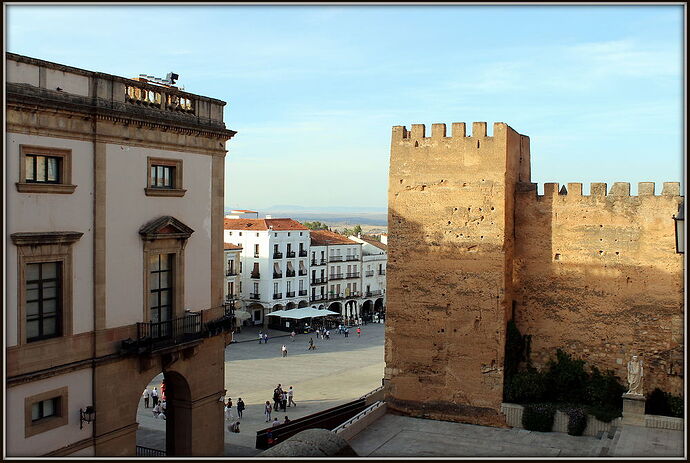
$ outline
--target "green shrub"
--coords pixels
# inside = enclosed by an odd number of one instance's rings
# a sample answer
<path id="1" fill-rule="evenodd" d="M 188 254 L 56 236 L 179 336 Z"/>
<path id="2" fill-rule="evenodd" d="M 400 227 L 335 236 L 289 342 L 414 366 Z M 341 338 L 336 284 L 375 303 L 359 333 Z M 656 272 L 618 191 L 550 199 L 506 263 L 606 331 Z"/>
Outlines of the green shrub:
<path id="1" fill-rule="evenodd" d="M 551 402 L 564 402 L 587 403 L 587 398 L 586 393 L 589 376 L 584 368 L 585 362 L 582 360 L 572 359 L 569 354 L 558 348 L 556 355 L 556 360 L 549 360 L 548 369 L 545 376 L 545 387 L 547 400 Z"/>
<path id="2" fill-rule="evenodd" d="M 556 408 L 552 404 L 540 403 L 538 404 L 529 404 L 524 407 L 522 418 L 522 424 L 525 429 L 532 431 L 549 432 L 552 430 Z"/>
<path id="3" fill-rule="evenodd" d="M 682 397 L 673 395 L 669 393 L 665 392 L 658 388 L 655 388 L 648 396 L 646 400 L 645 413 L 649 414 L 676 417 L 683 417 L 684 405 Z"/>
<path id="4" fill-rule="evenodd" d="M 603 407 L 612 407 L 618 409 L 622 409 L 622 395 L 626 392 L 626 388 L 622 385 L 619 379 L 612 370 L 608 370 L 603 376 L 597 367 L 592 366 L 587 388 L 587 397 L 588 399 L 586 403 Z"/>
<path id="5" fill-rule="evenodd" d="M 581 436 L 584 432 L 587 425 L 587 415 L 586 410 L 580 407 L 575 407 L 567 410 L 566 412 L 568 416 L 568 422 L 567 431 L 569 435 L 577 436 Z"/>
<path id="6" fill-rule="evenodd" d="M 598 405 L 591 405 L 586 407 L 588 413 L 593 416 L 598 420 L 607 423 L 618 417 L 622 416 L 622 408 L 609 407 Z"/>
<path id="7" fill-rule="evenodd" d="M 504 392 L 504 397 L 507 402 L 520 403 L 529 403 L 542 401 L 545 394 L 545 389 L 544 374 L 533 368 L 528 368 L 527 370 L 516 373 L 506 381 Z"/>

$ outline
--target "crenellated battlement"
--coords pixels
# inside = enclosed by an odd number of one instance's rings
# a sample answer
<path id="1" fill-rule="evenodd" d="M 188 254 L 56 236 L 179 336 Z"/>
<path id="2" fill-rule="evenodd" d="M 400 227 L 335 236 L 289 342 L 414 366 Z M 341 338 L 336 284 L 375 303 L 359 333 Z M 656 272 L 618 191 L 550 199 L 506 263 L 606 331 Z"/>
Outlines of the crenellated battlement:
<path id="1" fill-rule="evenodd" d="M 524 193 L 533 192 L 535 197 L 539 199 L 556 196 L 579 197 L 613 197 L 617 198 L 632 197 L 665 196 L 681 196 L 680 182 L 663 182 L 663 186 L 659 195 L 655 193 L 656 186 L 654 182 L 638 182 L 638 195 L 630 195 L 630 182 L 614 182 L 612 186 L 607 191 L 607 183 L 594 182 L 590 184 L 590 195 L 583 195 L 583 183 L 569 183 L 560 187 L 559 183 L 544 183 L 544 192 L 542 196 L 537 193 L 537 183 L 521 183 L 518 187 L 518 191 Z"/>
<path id="2" fill-rule="evenodd" d="M 471 134 L 469 137 L 466 133 L 467 124 L 463 122 L 456 122 L 451 124 L 451 135 L 447 137 L 447 128 L 445 123 L 432 123 L 430 136 L 427 136 L 425 124 L 412 124 L 409 131 L 406 126 L 394 126 L 392 129 L 392 141 L 419 140 L 426 139 L 430 140 L 437 139 L 479 138 L 493 138 L 487 135 L 487 122 L 473 122 L 471 126 Z M 493 132 L 494 134 L 503 132 L 508 125 L 500 121 L 493 124 Z"/>

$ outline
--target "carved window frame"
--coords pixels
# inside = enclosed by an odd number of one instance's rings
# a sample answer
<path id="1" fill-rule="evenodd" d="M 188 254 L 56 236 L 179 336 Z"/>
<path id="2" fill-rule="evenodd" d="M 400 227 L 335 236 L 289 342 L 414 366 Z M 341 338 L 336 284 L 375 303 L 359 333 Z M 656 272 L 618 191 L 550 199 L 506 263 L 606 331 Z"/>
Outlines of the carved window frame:
<path id="1" fill-rule="evenodd" d="M 74 192 L 77 186 L 72 183 L 72 149 L 67 149 L 41 146 L 27 145 L 21 144 L 19 147 L 19 181 L 15 183 L 17 191 L 24 193 L 70 194 Z M 27 155 L 34 155 L 59 158 L 59 183 L 27 182 L 26 161 Z"/>
<path id="2" fill-rule="evenodd" d="M 15 233 L 10 236 L 17 249 L 17 346 L 36 345 L 53 342 L 57 339 L 73 335 L 73 245 L 84 234 L 80 232 L 53 232 L 43 233 L 29 232 L 27 233 Z M 26 264 L 41 263 L 59 262 L 61 266 L 61 294 L 60 298 L 61 312 L 60 316 L 61 322 L 60 335 L 54 337 L 28 342 L 26 330 Z"/>
<path id="3" fill-rule="evenodd" d="M 68 424 L 68 387 L 63 387 L 58 389 L 48 391 L 25 398 L 24 421 L 24 433 L 26 438 L 63 426 Z M 40 419 L 34 422 L 32 420 L 32 408 L 34 404 L 54 398 L 59 399 L 58 408 L 55 415 Z"/>
<path id="4" fill-rule="evenodd" d="M 147 167 L 146 174 L 147 178 L 145 192 L 146 196 L 169 197 L 183 197 L 187 190 L 183 188 L 183 159 L 174 159 L 153 157 L 149 156 L 147 159 Z M 154 165 L 158 166 L 158 165 L 174 167 L 174 175 L 172 188 L 153 187 L 151 180 L 151 169 Z"/>
<path id="5" fill-rule="evenodd" d="M 144 291 L 143 298 L 143 322 L 151 322 L 151 314 L 149 301 L 150 289 L 150 277 L 151 269 L 149 264 L 151 255 L 166 254 L 172 254 L 172 281 L 173 286 L 172 297 L 172 307 L 171 318 L 174 319 L 184 316 L 184 274 L 185 270 L 184 255 L 184 248 L 187 241 L 173 238 L 161 238 L 154 240 L 144 242 L 143 259 L 144 259 L 143 266 Z"/>

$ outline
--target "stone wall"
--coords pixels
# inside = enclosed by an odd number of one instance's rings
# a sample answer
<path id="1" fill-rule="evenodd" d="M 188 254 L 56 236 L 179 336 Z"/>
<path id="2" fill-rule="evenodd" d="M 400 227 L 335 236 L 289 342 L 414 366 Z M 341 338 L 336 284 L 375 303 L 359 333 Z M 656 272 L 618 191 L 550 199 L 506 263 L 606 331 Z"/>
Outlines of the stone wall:
<path id="1" fill-rule="evenodd" d="M 608 197 L 605 185 L 595 185 L 591 196 L 582 196 L 580 184 L 570 184 L 569 195 L 559 195 L 558 185 L 547 183 L 544 196 L 538 196 L 530 178 L 529 139 L 502 123 L 494 124 L 492 136 L 487 136 L 485 123 L 473 123 L 472 136 L 465 136 L 465 123 L 454 123 L 449 138 L 444 124 L 433 124 L 431 136 L 426 136 L 423 124 L 393 128 L 389 177 L 388 299 L 385 356 L 385 395 L 388 408 L 408 415 L 494 425 L 506 424 L 500 410 L 503 387 L 503 363 L 506 323 L 512 316 L 523 334 L 532 334 L 533 362 L 541 366 L 560 348 L 605 370 L 611 368 L 624 377 L 626 363 L 632 353 L 641 353 L 647 364 L 645 389 L 659 386 L 677 394 L 682 390 L 683 256 L 675 253 L 673 217 L 681 200 L 678 184 L 665 184 L 662 195 L 656 196 L 649 184 L 641 184 L 640 196 L 630 197 L 628 184 L 616 184 Z"/>
<path id="2" fill-rule="evenodd" d="M 645 362 L 645 392 L 657 387 L 675 394 L 683 394 L 683 254 L 675 253 L 675 233 L 673 217 L 682 199 L 678 183 L 665 183 L 661 194 L 654 195 L 654 183 L 640 183 L 638 196 L 631 196 L 629 183 L 615 183 L 607 196 L 607 184 L 591 184 L 591 195 L 582 195 L 582 184 L 573 183 L 559 190 L 558 184 L 545 184 L 543 197 L 536 194 L 536 185 L 523 185 L 517 196 L 515 266 L 516 305 L 515 320 L 521 333 L 532 335 L 532 361 L 537 368 L 543 366 L 559 347 L 603 370 L 613 369 L 626 385 L 627 362 L 633 354 L 640 354 Z"/>

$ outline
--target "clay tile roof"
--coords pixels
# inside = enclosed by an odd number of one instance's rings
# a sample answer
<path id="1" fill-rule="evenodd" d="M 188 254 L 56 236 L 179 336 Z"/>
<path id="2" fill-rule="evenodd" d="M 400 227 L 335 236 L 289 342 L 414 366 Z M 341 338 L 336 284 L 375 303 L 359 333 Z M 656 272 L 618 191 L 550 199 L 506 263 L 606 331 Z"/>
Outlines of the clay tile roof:
<path id="1" fill-rule="evenodd" d="M 276 231 L 305 230 L 310 230 L 300 223 L 292 219 L 287 218 L 269 219 L 232 219 L 224 218 L 224 229 L 237 230 L 261 231 L 269 230 L 269 227 Z"/>
<path id="2" fill-rule="evenodd" d="M 257 211 L 247 210 L 233 210 L 230 212 L 234 212 L 249 213 L 257 213 Z"/>
<path id="3" fill-rule="evenodd" d="M 362 236 L 360 239 L 373 246 L 377 248 L 382 250 L 387 251 L 387 245 L 374 238 Z"/>
<path id="4" fill-rule="evenodd" d="M 226 243 L 228 242 L 224 243 L 224 249 L 227 250 L 241 250 L 244 248 L 240 245 L 238 245 L 231 243 Z"/>
<path id="5" fill-rule="evenodd" d="M 310 234 L 311 238 L 311 245 L 314 246 L 337 245 L 355 245 L 362 244 L 349 239 L 342 235 L 326 230 L 312 230 Z"/>

